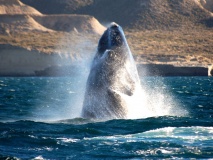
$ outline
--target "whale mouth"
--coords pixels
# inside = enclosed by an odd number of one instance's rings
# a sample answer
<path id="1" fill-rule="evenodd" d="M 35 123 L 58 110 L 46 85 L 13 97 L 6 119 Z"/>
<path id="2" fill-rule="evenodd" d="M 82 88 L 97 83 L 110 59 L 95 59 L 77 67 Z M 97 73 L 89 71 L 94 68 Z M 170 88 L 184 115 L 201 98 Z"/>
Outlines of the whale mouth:
<path id="1" fill-rule="evenodd" d="M 119 25 L 117 23 L 113 22 L 110 24 L 110 27 L 119 27 Z"/>

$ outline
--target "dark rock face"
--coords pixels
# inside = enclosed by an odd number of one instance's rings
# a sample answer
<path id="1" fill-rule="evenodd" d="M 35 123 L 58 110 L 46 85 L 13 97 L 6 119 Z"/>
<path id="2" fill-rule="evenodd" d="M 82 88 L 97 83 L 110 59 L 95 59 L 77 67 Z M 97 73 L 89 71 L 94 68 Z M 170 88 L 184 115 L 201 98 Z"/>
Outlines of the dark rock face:
<path id="1" fill-rule="evenodd" d="M 140 76 L 208 76 L 208 68 L 202 67 L 177 67 L 172 65 L 156 64 L 140 64 L 136 67 L 138 67 L 138 71 Z"/>

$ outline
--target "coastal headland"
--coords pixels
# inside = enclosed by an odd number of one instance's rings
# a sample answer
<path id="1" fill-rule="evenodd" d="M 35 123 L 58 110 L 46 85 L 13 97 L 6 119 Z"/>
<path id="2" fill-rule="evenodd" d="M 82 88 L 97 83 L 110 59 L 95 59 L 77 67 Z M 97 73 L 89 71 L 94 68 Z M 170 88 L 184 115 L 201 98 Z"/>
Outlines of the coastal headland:
<path id="1" fill-rule="evenodd" d="M 128 0 L 119 0 L 115 2 L 112 0 L 102 0 L 98 1 L 92 0 L 77 1 L 69 0 L 61 2 L 54 0 L 0 0 L 0 76 L 73 76 L 79 68 L 82 74 L 87 72 L 88 65 L 95 53 L 99 38 L 109 23 L 115 21 L 123 27 L 128 42 L 137 64 L 139 74 L 145 76 L 206 76 L 211 75 L 211 66 L 213 63 L 213 4 L 211 0 L 137 0 L 133 2 Z"/>

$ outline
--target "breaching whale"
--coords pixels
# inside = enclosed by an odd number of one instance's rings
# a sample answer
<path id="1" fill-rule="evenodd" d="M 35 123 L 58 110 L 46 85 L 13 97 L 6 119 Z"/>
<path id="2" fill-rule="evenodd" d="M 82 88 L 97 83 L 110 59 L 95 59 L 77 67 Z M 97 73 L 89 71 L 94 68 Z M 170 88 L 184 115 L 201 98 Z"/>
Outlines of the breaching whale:
<path id="1" fill-rule="evenodd" d="M 116 119 L 127 118 L 128 110 L 126 99 L 134 95 L 137 85 L 141 85 L 140 84 L 138 73 L 133 57 L 128 45 L 123 31 L 121 27 L 117 23 L 112 22 L 100 39 L 98 44 L 97 51 L 92 63 L 89 75 L 87 81 L 83 104 L 82 113 L 81 113 L 83 118 L 100 119 Z"/>

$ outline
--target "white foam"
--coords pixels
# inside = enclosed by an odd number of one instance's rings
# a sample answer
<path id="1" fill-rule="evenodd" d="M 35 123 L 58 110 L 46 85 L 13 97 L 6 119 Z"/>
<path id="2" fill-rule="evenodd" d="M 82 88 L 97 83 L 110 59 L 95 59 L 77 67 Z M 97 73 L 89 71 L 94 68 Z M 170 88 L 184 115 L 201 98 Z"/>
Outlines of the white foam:
<path id="1" fill-rule="evenodd" d="M 32 160 L 44 160 L 44 159 L 41 155 L 36 157 Z"/>
<path id="2" fill-rule="evenodd" d="M 188 112 L 182 108 L 178 102 L 168 90 L 164 87 L 160 87 L 158 86 L 160 85 L 163 86 L 161 82 L 156 84 L 156 88 L 150 87 L 152 86 L 142 85 L 142 86 L 138 84 L 136 87 L 134 94 L 131 96 L 120 94 L 123 98 L 127 104 L 128 115 L 127 116 L 128 119 L 135 119 L 151 117 L 166 116 L 185 116 L 189 113 Z M 155 82 L 153 81 L 153 83 L 157 83 Z"/>
<path id="3" fill-rule="evenodd" d="M 102 140 L 100 141 L 106 140 L 114 142 L 124 143 L 128 142 L 153 141 L 165 141 L 165 139 L 168 139 L 176 141 L 178 140 L 183 142 L 181 143 L 190 143 L 196 141 L 200 141 L 213 140 L 213 127 L 202 127 L 196 126 L 194 127 L 166 127 L 148 131 L 140 133 L 134 134 L 124 135 L 104 136 L 89 138 L 84 138 L 84 140 Z"/>
<path id="4" fill-rule="evenodd" d="M 185 116 L 189 115 L 187 109 L 183 108 L 181 104 L 177 98 L 170 92 L 170 88 L 165 85 L 162 78 L 158 77 L 154 78 L 146 78 L 148 77 L 141 79 L 142 81 L 140 86 L 137 86 L 137 91 L 132 99 L 129 99 L 129 107 L 128 105 L 129 113 L 129 118 L 145 118 L 149 117 L 168 116 Z M 149 81 L 151 82 L 146 82 Z"/>

